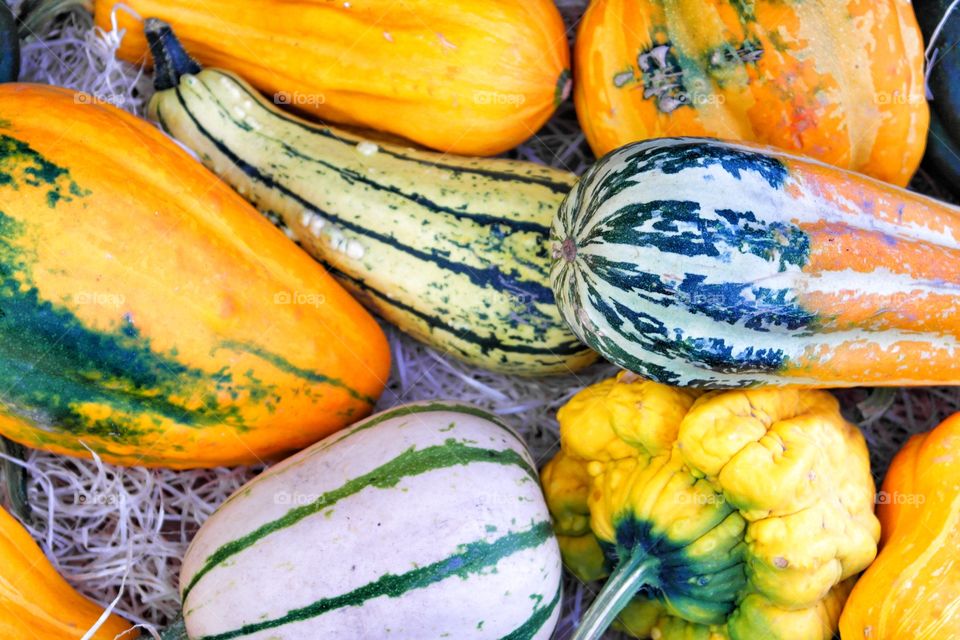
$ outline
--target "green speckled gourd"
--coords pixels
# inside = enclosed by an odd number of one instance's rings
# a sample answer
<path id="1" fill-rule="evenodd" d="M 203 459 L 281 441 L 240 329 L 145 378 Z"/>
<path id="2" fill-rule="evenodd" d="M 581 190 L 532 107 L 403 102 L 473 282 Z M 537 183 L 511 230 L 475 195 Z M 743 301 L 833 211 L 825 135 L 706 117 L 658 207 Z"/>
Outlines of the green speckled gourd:
<path id="1" fill-rule="evenodd" d="M 253 463 L 304 447 L 370 413 L 389 374 L 389 347 L 376 321 L 315 262 L 260 216 L 257 211 L 148 122 L 82 94 L 42 84 L 1 83 L 0 96 L 0 434 L 25 445 L 71 455 L 98 455 L 109 463 L 183 468 Z M 290 304 L 292 292 L 310 292 L 316 305 Z"/>
<path id="2" fill-rule="evenodd" d="M 195 151 L 202 161 L 279 224 L 368 307 L 409 334 L 443 352 L 482 367 L 506 373 L 540 375 L 573 371 L 595 361 L 595 355 L 574 336 L 559 314 L 549 284 L 548 235 L 553 216 L 575 179 L 571 174 L 528 162 L 460 158 L 375 142 L 342 130 L 310 123 L 279 110 L 234 73 L 210 68 L 203 70 L 187 56 L 166 24 L 148 19 L 147 32 L 157 66 L 157 90 L 147 111 L 168 133 Z"/>

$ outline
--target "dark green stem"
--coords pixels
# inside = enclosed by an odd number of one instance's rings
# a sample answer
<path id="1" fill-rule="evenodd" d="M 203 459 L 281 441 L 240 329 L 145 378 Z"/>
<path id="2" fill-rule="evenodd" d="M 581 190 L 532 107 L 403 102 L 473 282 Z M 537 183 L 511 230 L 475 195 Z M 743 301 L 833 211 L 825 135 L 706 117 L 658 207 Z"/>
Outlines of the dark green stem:
<path id="1" fill-rule="evenodd" d="M 598 596 L 587 611 L 576 631 L 573 640 L 599 640 L 621 612 L 635 596 L 642 586 L 654 584 L 654 571 L 657 560 L 638 550 L 623 557 L 604 585 Z"/>
<path id="2" fill-rule="evenodd" d="M 188 640 L 184 622 L 182 616 L 178 616 L 167 628 L 160 633 L 161 640 Z"/>
<path id="3" fill-rule="evenodd" d="M 572 81 L 570 69 L 564 69 L 559 77 L 555 87 L 554 106 L 558 107 L 569 98 L 572 88 Z"/>
<path id="4" fill-rule="evenodd" d="M 156 91 L 162 91 L 178 86 L 180 78 L 184 75 L 200 73 L 201 66 L 189 56 L 173 32 L 169 24 L 156 18 L 147 18 L 145 22 L 144 30 L 155 65 L 155 78 L 154 83 Z"/>
<path id="5" fill-rule="evenodd" d="M 2 470 L 0 486 L 5 491 L 0 491 L 0 495 L 4 494 L 9 505 L 10 511 L 26 524 L 30 522 L 31 511 L 27 495 L 27 473 L 24 467 L 5 459 L 0 458 L 0 470 Z M 26 451 L 23 446 L 0 435 L 0 452 L 8 456 L 22 461 L 26 460 Z"/>
<path id="6" fill-rule="evenodd" d="M 75 11 L 82 17 L 82 21 L 92 25 L 92 0 L 26 0 L 21 6 L 18 18 L 19 36 L 23 39 L 43 33 L 51 22 L 64 14 Z"/>
<path id="7" fill-rule="evenodd" d="M 9 6 L 5 2 L 0 4 L 0 82 L 14 82 L 18 79 L 20 67 L 20 39 L 17 27 L 17 23 Z"/>

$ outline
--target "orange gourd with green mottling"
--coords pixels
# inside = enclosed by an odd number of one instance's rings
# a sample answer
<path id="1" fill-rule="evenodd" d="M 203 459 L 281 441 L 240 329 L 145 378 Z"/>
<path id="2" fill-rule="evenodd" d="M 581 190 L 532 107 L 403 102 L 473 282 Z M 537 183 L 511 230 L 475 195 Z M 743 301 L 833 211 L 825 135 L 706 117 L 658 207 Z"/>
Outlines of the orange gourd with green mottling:
<path id="1" fill-rule="evenodd" d="M 13 517 L 0 506 L 0 637 L 12 640 L 79 640 L 98 621 L 104 610 L 78 593 L 60 576 L 28 533 Z M 90 640 L 112 640 L 132 626 L 117 615 L 110 615 Z M 131 639 L 139 636 L 138 632 L 132 631 L 122 637 Z"/>
<path id="2" fill-rule="evenodd" d="M 229 188 L 146 121 L 65 89 L 29 84 L 0 84 L 0 312 L 0 433 L 25 445 L 73 455 L 97 454 L 110 463 L 181 467 L 250 463 L 303 447 L 369 413 L 388 376 L 390 351 L 376 322 L 318 265 Z"/>
<path id="3" fill-rule="evenodd" d="M 262 91 L 273 96 L 276 103 L 330 121 L 366 127 L 402 136 L 431 148 L 463 155 L 494 155 L 514 147 L 534 134 L 569 93 L 569 45 L 561 16 L 552 0 L 403 0 L 300 1 L 296 0 L 126 0 L 122 3 L 144 18 L 159 18 L 171 24 L 191 55 L 204 65 L 234 71 Z M 115 13 L 120 27 L 127 30 L 117 55 L 134 63 L 149 62 L 142 24 L 121 10 Z M 117 0 L 94 0 L 96 25 L 109 30 Z"/>
<path id="4" fill-rule="evenodd" d="M 953 640 L 960 625 L 960 573 L 955 566 L 960 533 L 960 414 L 954 414 L 930 432 L 913 436 L 895 457 L 886 475 L 878 500 L 877 515 L 881 524 L 881 551 L 874 562 L 858 581 L 842 613 L 840 625 L 842 638 L 880 640 Z"/>
<path id="5" fill-rule="evenodd" d="M 923 43 L 909 0 L 830 0 L 814 2 L 771 0 L 594 0 L 581 21 L 575 51 L 575 98 L 580 121 L 593 150 L 600 156 L 631 141 L 670 136 L 697 136 L 765 143 L 901 185 L 906 185 L 923 155 L 929 119 L 923 84 Z"/>

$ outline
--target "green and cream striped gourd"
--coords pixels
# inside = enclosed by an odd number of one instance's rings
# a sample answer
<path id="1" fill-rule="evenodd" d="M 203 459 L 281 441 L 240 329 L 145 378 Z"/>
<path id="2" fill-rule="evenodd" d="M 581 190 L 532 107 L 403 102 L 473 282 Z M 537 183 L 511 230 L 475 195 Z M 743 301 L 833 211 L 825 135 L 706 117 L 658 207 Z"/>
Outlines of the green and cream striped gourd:
<path id="1" fill-rule="evenodd" d="M 184 619 L 190 640 L 269 640 L 314 638 L 352 640 L 395 638 L 549 639 L 559 616 L 561 560 L 533 461 L 518 435 L 494 417 L 467 404 L 428 402 L 401 406 L 376 415 L 322 441 L 264 472 L 232 495 L 199 530 L 185 556 L 181 576 Z"/>
<path id="2" fill-rule="evenodd" d="M 606 155 L 586 173 L 562 205 L 554 223 L 552 284 L 562 313 L 580 337 L 612 362 L 648 378 L 674 385 L 706 387 L 787 386 L 828 387 L 960 384 L 960 208 L 858 174 L 768 147 L 709 139 L 679 138 L 635 142 Z"/>
<path id="3" fill-rule="evenodd" d="M 596 356 L 578 341 L 560 317 L 549 284 L 548 225 L 575 178 L 572 174 L 527 162 L 460 158 L 381 143 L 331 127 L 313 124 L 279 110 L 235 74 L 215 69 L 200 69 L 183 51 L 167 25 L 150 19 L 147 30 L 157 65 L 157 92 L 149 104 L 149 113 L 169 134 L 196 152 L 203 162 L 278 223 L 310 253 L 328 266 L 336 277 L 367 306 L 409 334 L 443 352 L 476 365 L 506 373 L 537 375 L 568 372 L 590 364 Z M 285 102 L 310 96 L 281 96 Z"/>

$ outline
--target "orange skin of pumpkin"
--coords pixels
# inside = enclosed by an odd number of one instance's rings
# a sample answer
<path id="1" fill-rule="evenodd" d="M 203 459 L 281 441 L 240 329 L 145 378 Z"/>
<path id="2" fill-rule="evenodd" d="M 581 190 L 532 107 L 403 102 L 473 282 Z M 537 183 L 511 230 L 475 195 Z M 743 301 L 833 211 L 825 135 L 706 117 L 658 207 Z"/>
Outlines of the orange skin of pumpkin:
<path id="1" fill-rule="evenodd" d="M 692 136 L 759 142 L 812 157 L 902 186 L 906 185 L 923 156 L 929 121 L 923 83 L 923 41 L 909 0 L 828 0 L 821 2 L 757 0 L 753 21 L 740 16 L 732 0 L 594 0 L 582 19 L 575 47 L 575 100 L 580 122 L 593 151 L 599 156 L 632 141 L 661 137 Z M 654 74 L 641 71 L 637 55 L 668 42 L 686 57 L 681 76 L 689 103 L 666 113 L 655 97 L 645 97 L 643 78 Z M 717 68 L 710 61 L 722 60 L 723 53 L 741 58 Z M 660 79 L 660 89 L 672 80 Z M 615 87 L 614 77 L 626 83 Z"/>
<path id="2" fill-rule="evenodd" d="M 103 608 L 80 595 L 60 576 L 24 527 L 0 506 L 0 613 L 0 637 L 11 640 L 79 640 L 97 621 L 103 612 Z M 132 627 L 130 623 L 115 615 L 110 615 L 93 636 L 91 640 L 112 640 Z M 141 636 L 137 630 L 124 634 L 122 638 L 135 638 Z"/>
<path id="3" fill-rule="evenodd" d="M 114 332 L 128 317 L 155 354 L 168 354 L 180 364 L 202 372 L 198 380 L 187 379 L 168 399 L 183 409 L 182 420 L 152 412 L 137 399 L 161 393 L 148 389 L 129 389 L 136 438 L 95 433 L 76 434 L 55 424 L 36 426 L 13 411 L 0 411 L 0 433 L 25 445 L 71 455 L 90 457 L 88 447 L 109 463 L 183 468 L 253 463 L 299 449 L 368 414 L 389 375 L 389 347 L 378 323 L 317 264 L 232 190 L 149 123 L 85 95 L 45 85 L 0 84 L 0 134 L 25 143 L 49 161 L 69 171 L 68 178 L 88 194 L 64 198 L 51 208 L 44 189 L 31 189 L 24 183 L 0 188 L 0 210 L 26 228 L 16 242 L 33 263 L 32 278 L 40 298 L 66 309 L 90 332 Z M 205 400 L 235 412 L 235 421 L 196 424 L 189 422 Z M 116 303 L 80 304 L 76 297 L 88 291 L 118 294 Z M 77 409 L 92 420 L 117 412 L 114 407 L 92 402 Z M 278 304 L 277 296 L 285 292 L 288 296 L 309 294 L 317 304 Z M 217 386 L 226 371 L 236 380 L 255 380 L 259 386 Z M 314 373 L 342 381 L 342 386 L 318 381 Z M 251 393 L 254 387 L 268 390 L 260 398 Z"/>
<path id="4" fill-rule="evenodd" d="M 122 3 L 141 15 L 169 22 L 189 53 L 203 65 L 234 71 L 283 106 L 293 107 L 308 116 L 388 132 L 438 150 L 465 155 L 495 155 L 518 145 L 535 133 L 569 92 L 569 47 L 563 22 L 553 0 L 403 0 L 358 0 L 332 2 L 281 0 L 126 0 Z M 128 30 L 117 55 L 134 63 L 151 63 L 141 23 L 122 10 L 115 12 L 119 26 Z M 109 31 L 116 0 L 94 0 L 95 24 Z"/>
<path id="5" fill-rule="evenodd" d="M 953 640 L 960 628 L 960 577 L 955 558 L 960 540 L 960 413 L 953 415 L 930 432 L 913 436 L 895 457 L 884 480 L 876 513 L 881 523 L 881 551 L 875 561 L 859 579 L 841 615 L 840 628 L 843 639 L 898 640 Z"/>

